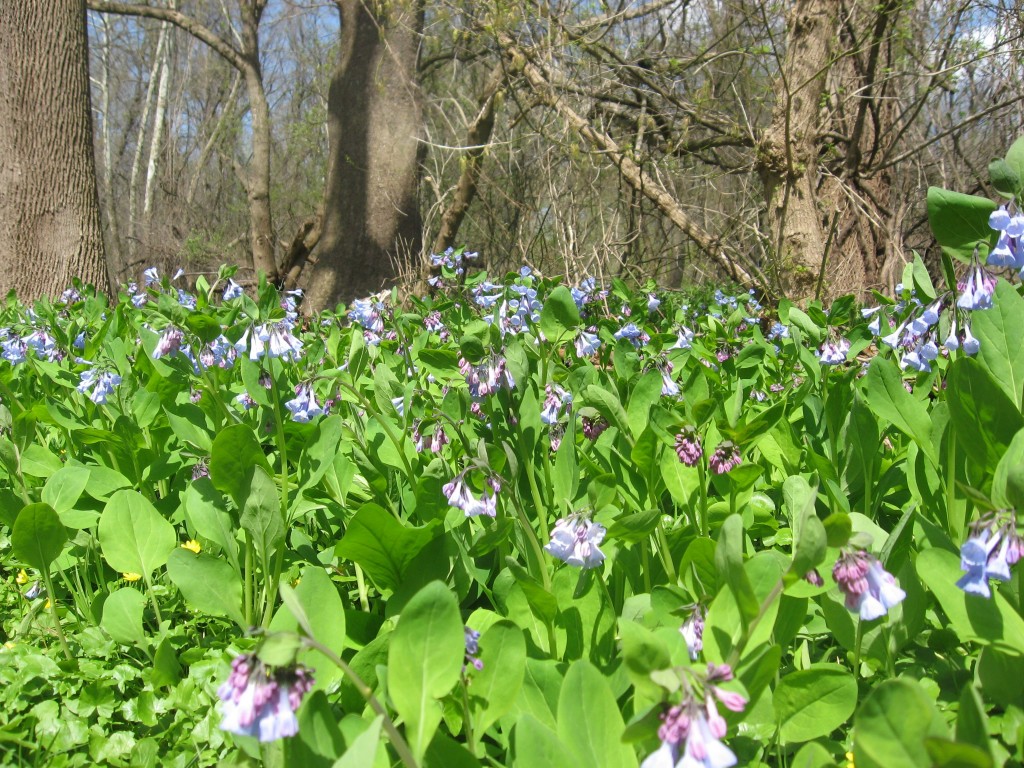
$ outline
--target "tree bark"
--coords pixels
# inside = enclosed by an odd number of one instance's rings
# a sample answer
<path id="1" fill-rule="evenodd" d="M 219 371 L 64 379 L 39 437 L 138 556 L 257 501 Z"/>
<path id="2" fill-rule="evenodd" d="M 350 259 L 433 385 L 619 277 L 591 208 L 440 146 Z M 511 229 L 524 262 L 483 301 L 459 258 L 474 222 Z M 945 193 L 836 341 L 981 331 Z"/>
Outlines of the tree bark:
<path id="1" fill-rule="evenodd" d="M 757 159 L 757 168 L 763 184 L 766 203 L 766 225 L 778 286 L 784 296 L 799 300 L 814 297 L 826 244 L 826 218 L 831 212 L 821 210 L 817 188 L 820 122 L 822 114 L 822 97 L 835 46 L 837 21 L 842 0 L 799 0 L 791 7 L 783 64 L 775 89 L 775 105 L 771 124 L 762 137 Z"/>
<path id="2" fill-rule="evenodd" d="M 108 290 L 93 145 L 84 0 L 3 0 L 0 4 L 0 260 L 0 294 L 15 289 L 23 300 L 61 293 L 75 277 L 104 291 Z"/>
<path id="3" fill-rule="evenodd" d="M 421 93 L 416 77 L 423 17 L 422 0 L 386 3 L 370 0 L 335 0 L 341 15 L 341 50 L 328 95 L 328 127 L 330 150 L 323 232 L 316 261 L 302 277 L 310 308 L 323 308 L 380 290 L 383 286 L 393 283 L 402 271 L 416 272 L 421 255 L 422 227 L 418 204 L 423 122 Z"/>

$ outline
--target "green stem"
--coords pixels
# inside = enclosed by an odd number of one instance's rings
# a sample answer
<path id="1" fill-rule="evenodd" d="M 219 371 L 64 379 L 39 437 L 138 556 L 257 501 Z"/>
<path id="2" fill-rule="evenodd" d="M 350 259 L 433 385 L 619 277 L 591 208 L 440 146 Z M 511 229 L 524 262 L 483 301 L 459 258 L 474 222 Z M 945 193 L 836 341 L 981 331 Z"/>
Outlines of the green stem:
<path id="1" fill-rule="evenodd" d="M 158 627 L 163 628 L 162 614 L 161 613 L 158 602 L 153 591 L 151 578 L 149 574 L 144 574 L 144 582 L 147 588 L 147 592 L 153 605 L 156 618 L 158 623 Z"/>
<path id="2" fill-rule="evenodd" d="M 761 603 L 757 614 L 743 629 L 739 638 L 733 647 L 726 663 L 734 670 L 747 643 L 773 603 L 781 594 L 784 588 L 784 581 L 780 579 Z"/>
<path id="3" fill-rule="evenodd" d="M 48 567 L 44 566 L 41 571 L 46 589 L 47 597 L 50 606 L 52 618 L 55 630 L 64 653 L 68 660 L 74 660 L 66 638 L 63 632 L 57 608 L 57 602 L 51 578 Z"/>
<path id="4" fill-rule="evenodd" d="M 854 655 L 853 668 L 854 677 L 860 677 L 860 667 L 861 651 L 863 635 L 863 621 L 858 618 L 856 630 Z"/>
<path id="5" fill-rule="evenodd" d="M 461 681 L 462 696 L 463 716 L 463 722 L 467 748 L 472 755 L 476 758 L 476 745 L 472 723 L 472 716 L 470 706 L 468 690 L 468 681 L 463 673 Z"/>
<path id="6" fill-rule="evenodd" d="M 277 377 L 272 371 L 270 376 L 276 431 L 276 439 L 280 460 L 280 506 L 282 518 L 285 522 L 285 536 L 291 524 L 289 512 L 288 496 L 289 490 L 289 475 L 286 438 Z M 271 619 L 278 595 L 280 579 L 283 568 L 285 549 L 284 542 L 280 542 L 274 557 L 273 570 L 269 582 L 265 584 L 266 600 L 261 626 L 268 626 Z M 266 570 L 267 563 L 262 564 Z"/>
<path id="7" fill-rule="evenodd" d="M 244 580 L 244 616 L 247 626 L 252 626 L 254 614 L 253 594 L 254 590 L 253 571 L 253 545 L 251 533 L 245 531 L 245 547 L 244 570 L 243 578 Z"/>
<path id="8" fill-rule="evenodd" d="M 709 536 L 708 506 L 707 483 L 705 464 L 705 458 L 702 456 L 698 463 L 699 485 L 699 526 L 700 534 L 705 537 Z"/>
<path id="9" fill-rule="evenodd" d="M 385 709 L 375 695 L 372 690 L 348 664 L 327 647 L 308 637 L 302 637 L 303 642 L 310 647 L 318 651 L 339 668 L 342 672 L 353 684 L 375 713 L 381 716 L 383 720 L 383 726 L 401 760 L 409 768 L 419 768 L 418 762 L 414 756 L 408 744 Z"/>
<path id="10" fill-rule="evenodd" d="M 656 532 L 658 547 L 671 584 L 677 583 L 678 577 L 667 536 L 661 523 L 659 523 Z"/>
<path id="11" fill-rule="evenodd" d="M 960 541 L 963 537 L 966 522 L 963 515 L 956 510 L 955 487 L 956 463 L 956 443 L 955 436 L 950 428 L 947 434 L 947 440 L 945 481 L 947 524 L 955 541 Z"/>

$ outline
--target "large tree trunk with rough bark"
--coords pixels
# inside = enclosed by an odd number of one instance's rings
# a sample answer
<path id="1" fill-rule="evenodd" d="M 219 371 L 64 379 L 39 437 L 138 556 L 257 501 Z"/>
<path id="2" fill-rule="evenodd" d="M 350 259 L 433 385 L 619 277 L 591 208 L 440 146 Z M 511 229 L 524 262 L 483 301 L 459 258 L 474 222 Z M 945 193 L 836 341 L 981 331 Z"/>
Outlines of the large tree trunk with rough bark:
<path id="1" fill-rule="evenodd" d="M 336 0 L 342 19 L 341 51 L 329 90 L 328 117 L 330 153 L 322 236 L 316 261 L 303 276 L 310 307 L 321 308 L 380 290 L 397 279 L 402 264 L 408 264 L 410 273 L 418 270 L 422 235 L 422 226 L 418 208 L 422 123 L 422 100 L 416 76 L 423 16 L 421 0 L 384 3 L 376 0 Z"/>
<path id="2" fill-rule="evenodd" d="M 814 295 L 828 236 L 827 222 L 831 212 L 822 208 L 818 192 L 818 168 L 822 117 L 824 113 L 822 98 L 835 45 L 840 0 L 799 0 L 791 6 L 783 65 L 776 84 L 773 118 L 760 143 L 757 165 L 764 187 L 766 203 L 766 232 L 774 259 L 774 272 L 781 292 L 792 299 L 805 299 Z"/>
<path id="3" fill-rule="evenodd" d="M 104 257 L 92 132 L 84 0 L 1 0 L 0 5 L 0 266 L 0 295 L 14 289 L 23 300 L 60 293 L 76 277 L 105 291 L 109 287 Z"/>

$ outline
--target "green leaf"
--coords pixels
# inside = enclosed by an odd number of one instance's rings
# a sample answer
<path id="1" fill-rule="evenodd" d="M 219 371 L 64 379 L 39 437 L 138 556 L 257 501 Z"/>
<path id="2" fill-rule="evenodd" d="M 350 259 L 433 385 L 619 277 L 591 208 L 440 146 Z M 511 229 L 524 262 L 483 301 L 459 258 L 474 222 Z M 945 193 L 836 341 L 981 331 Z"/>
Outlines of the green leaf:
<path id="1" fill-rule="evenodd" d="M 528 712 L 518 719 L 515 726 L 515 751 L 516 757 L 515 768 L 563 768 L 577 764 L 568 748 L 553 731 Z"/>
<path id="2" fill-rule="evenodd" d="M 369 503 L 363 505 L 348 524 L 344 537 L 336 546 L 336 555 L 358 563 L 380 589 L 393 590 L 399 586 L 405 569 L 410 562 L 435 536 L 434 528 L 430 526 L 419 528 L 406 527 L 380 506 Z"/>
<path id="3" fill-rule="evenodd" d="M 990 747 L 987 718 L 985 714 L 985 706 L 977 689 L 971 685 L 966 685 L 961 693 L 955 731 L 956 742 L 973 744 L 988 755 Z"/>
<path id="4" fill-rule="evenodd" d="M 975 461 L 984 466 L 995 467 L 1019 430 L 1024 427 L 1024 419 L 1015 403 L 1011 401 L 979 361 L 969 358 L 959 358 L 950 366 L 947 377 L 947 398 L 951 418 L 958 441 Z"/>
<path id="5" fill-rule="evenodd" d="M 441 383 L 449 383 L 453 381 L 466 381 L 459 368 L 458 355 L 454 350 L 425 348 L 417 352 L 417 359 L 420 364 Z"/>
<path id="6" fill-rule="evenodd" d="M 50 477 L 45 484 L 42 491 L 42 501 L 48 504 L 60 515 L 72 509 L 80 498 L 89 481 L 90 473 L 89 468 L 82 466 L 65 466 Z"/>
<path id="7" fill-rule="evenodd" d="M 1024 653 L 1024 620 L 995 588 L 991 599 L 968 594 L 956 586 L 956 581 L 961 572 L 959 558 L 951 552 L 930 547 L 919 554 L 916 561 L 917 572 L 924 584 L 933 592 L 961 641 L 990 645 L 1009 655 L 1020 656 Z"/>
<path id="8" fill-rule="evenodd" d="M 380 749 L 380 734 L 383 717 L 378 716 L 372 722 L 368 728 L 351 741 L 344 753 L 332 766 L 332 768 L 367 768 L 376 764 L 376 759 Z"/>
<path id="9" fill-rule="evenodd" d="M 773 694 L 773 706 L 779 723 L 781 739 L 787 743 L 799 743 L 827 736 L 850 718 L 857 706 L 858 688 L 854 676 L 843 667 L 833 664 L 813 664 L 809 668 L 789 673 L 780 680 Z"/>
<path id="10" fill-rule="evenodd" d="M 928 754 L 931 759 L 931 768 L 991 768 L 994 764 L 992 758 L 984 751 L 972 744 L 964 744 L 941 738 L 930 737 L 925 740 L 925 744 Z"/>
<path id="11" fill-rule="evenodd" d="M 218 338 L 221 334 L 223 330 L 219 321 L 214 317 L 210 315 L 197 312 L 192 312 L 187 315 L 185 319 L 185 324 L 191 332 L 198 336 L 202 342 L 209 343 Z"/>
<path id="12" fill-rule="evenodd" d="M 439 699 L 449 693 L 458 681 L 464 660 L 465 650 L 464 627 L 455 595 L 443 582 L 432 582 L 417 593 L 406 605 L 391 639 L 388 656 L 388 676 L 389 692 L 396 710 L 405 721 L 405 736 L 416 759 L 422 757 L 441 720 L 442 712 Z"/>
<path id="13" fill-rule="evenodd" d="M 748 576 L 743 565 L 743 550 L 744 534 L 742 516 L 737 513 L 727 518 L 720 531 L 715 552 L 715 566 L 732 592 L 744 623 L 750 622 L 758 612 L 759 606 Z"/>
<path id="14" fill-rule="evenodd" d="M 216 616 L 227 616 L 245 629 L 245 621 L 241 610 L 242 598 L 242 584 L 238 574 L 228 562 L 206 554 L 196 554 L 189 550 L 180 547 L 171 552 L 167 564 L 168 576 L 179 589 L 187 602 L 192 608 Z"/>
<path id="15" fill-rule="evenodd" d="M 550 343 L 557 343 L 566 334 L 575 330 L 580 323 L 579 311 L 568 288 L 559 285 L 551 291 L 544 303 L 541 313 L 540 324 L 541 330 Z"/>
<path id="16" fill-rule="evenodd" d="M 1013 199 L 1021 192 L 1021 177 L 1017 172 L 1005 159 L 999 158 L 990 162 L 988 166 L 989 177 L 993 187 L 999 194 L 1008 199 Z"/>
<path id="17" fill-rule="evenodd" d="M 346 640 L 346 619 L 344 606 L 336 586 L 324 568 L 311 564 L 302 570 L 298 584 L 293 589 L 286 584 L 280 585 L 284 604 L 271 621 L 270 629 L 274 631 L 296 631 L 300 627 L 315 640 L 339 656 L 344 649 Z M 341 672 L 317 650 L 311 649 L 300 654 L 300 662 L 313 669 L 319 683 L 326 685 L 340 676 Z"/>
<path id="18" fill-rule="evenodd" d="M 1008 150 L 1005 156 L 1006 163 L 1019 179 L 1024 180 L 1024 135 L 1015 140 Z"/>
<path id="19" fill-rule="evenodd" d="M 996 467 L 992 485 L 991 497 L 997 507 L 1004 508 L 1024 509 L 1024 429 L 1018 431 Z"/>
<path id="20" fill-rule="evenodd" d="M 522 685 L 526 668 L 526 644 L 523 631 L 511 621 L 503 620 L 492 625 L 481 637 L 479 642 L 480 652 L 479 656 L 484 668 L 473 673 L 469 691 L 472 699 L 482 699 L 483 705 L 474 715 L 474 733 L 481 735 L 512 708 Z"/>
<path id="21" fill-rule="evenodd" d="M 836 765 L 832 755 L 824 746 L 816 742 L 810 742 L 802 746 L 790 763 L 790 768 L 832 768 Z"/>
<path id="22" fill-rule="evenodd" d="M 107 503 L 101 515 L 98 527 L 98 535 L 103 557 L 115 571 L 137 573 L 145 577 L 166 563 L 169 555 L 176 548 L 176 536 L 173 526 L 159 514 L 152 504 L 135 490 L 122 490 L 114 494 Z"/>
<path id="23" fill-rule="evenodd" d="M 60 555 L 68 538 L 68 534 L 57 513 L 48 503 L 36 503 L 25 506 L 18 514 L 11 533 L 11 543 L 15 556 L 27 565 L 46 571 L 52 562 Z"/>
<path id="24" fill-rule="evenodd" d="M 559 739 L 576 757 L 571 764 L 596 768 L 634 768 L 637 764 L 635 753 L 620 740 L 625 728 L 619 707 L 604 675 L 586 660 L 578 660 L 569 667 L 559 697 L 557 718 Z"/>
<path id="25" fill-rule="evenodd" d="M 871 692 L 856 714 L 854 724 L 856 734 L 855 759 L 858 768 L 929 768 L 932 764 L 924 741 L 931 736 L 947 736 L 946 729 L 930 698 L 916 681 L 906 678 L 885 680 Z"/>
<path id="26" fill-rule="evenodd" d="M 238 547 L 235 524 L 231 516 L 223 506 L 223 497 L 213 486 L 208 477 L 202 477 L 190 483 L 185 493 L 184 503 L 187 516 L 199 536 L 207 538 L 222 549 L 237 572 L 241 572 L 238 556 Z"/>
<path id="27" fill-rule="evenodd" d="M 927 195 L 927 210 L 929 222 L 936 240 L 946 252 L 965 261 L 969 260 L 977 244 L 986 245 L 994 233 L 988 224 L 989 215 L 996 209 L 995 204 L 987 198 L 959 193 L 936 187 L 929 187 Z"/>
<path id="28" fill-rule="evenodd" d="M 143 614 L 146 598 L 139 590 L 129 587 L 125 587 L 112 592 L 103 603 L 102 615 L 100 626 L 114 641 L 127 645 L 136 645 L 142 647 L 146 646 L 146 637 L 143 627 Z"/>
<path id="29" fill-rule="evenodd" d="M 1000 278 L 996 286 L 992 309 L 972 313 L 971 331 L 981 343 L 977 359 L 984 364 L 993 379 L 1003 390 L 1012 402 L 1021 407 L 1024 394 L 1024 340 L 1024 300 L 1010 283 Z"/>
<path id="30" fill-rule="evenodd" d="M 926 406 L 911 395 L 904 388 L 901 374 L 893 363 L 881 357 L 874 357 L 871 362 L 865 381 L 866 392 L 865 399 L 866 403 L 876 416 L 889 422 L 914 440 L 936 467 L 940 463 L 936 448 L 931 438 L 931 421 Z"/>
<path id="31" fill-rule="evenodd" d="M 584 392 L 583 405 L 588 405 L 595 408 L 608 420 L 609 424 L 616 427 L 624 434 L 630 434 L 628 417 L 617 395 L 610 392 L 602 386 L 595 384 L 590 384 Z"/>
<path id="32" fill-rule="evenodd" d="M 265 570 L 269 569 L 271 555 L 284 540 L 285 534 L 285 524 L 277 489 L 275 482 L 263 467 L 256 465 L 249 470 L 250 482 L 249 491 L 245 499 L 239 521 L 242 529 L 250 533 Z"/>
<path id="33" fill-rule="evenodd" d="M 824 337 L 824 329 L 813 321 L 810 316 L 795 306 L 789 308 L 789 322 L 804 332 L 815 345 L 820 344 Z"/>
<path id="34" fill-rule="evenodd" d="M 264 452 L 263 448 L 251 427 L 246 424 L 233 424 L 223 429 L 213 441 L 209 466 L 210 478 L 214 486 L 219 490 L 230 495 L 240 509 L 250 491 L 250 476 L 253 467 L 258 466 L 263 468 L 269 475 L 272 470 Z"/>

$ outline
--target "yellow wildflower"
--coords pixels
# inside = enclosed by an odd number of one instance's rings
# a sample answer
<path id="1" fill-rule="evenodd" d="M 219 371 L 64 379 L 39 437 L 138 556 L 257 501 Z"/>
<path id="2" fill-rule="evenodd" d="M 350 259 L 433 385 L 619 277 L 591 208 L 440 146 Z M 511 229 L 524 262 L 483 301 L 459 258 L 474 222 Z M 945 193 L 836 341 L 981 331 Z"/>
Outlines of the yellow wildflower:
<path id="1" fill-rule="evenodd" d="M 132 582 L 136 582 L 142 578 L 141 574 L 136 573 L 132 572 L 122 572 L 122 577 L 125 581 Z"/>
<path id="2" fill-rule="evenodd" d="M 18 573 L 16 579 L 16 583 L 19 585 L 24 585 L 28 583 L 29 579 L 27 572 L 22 568 Z"/>
<path id="3" fill-rule="evenodd" d="M 846 768 L 855 768 L 854 752 L 852 750 L 845 753 L 845 757 L 847 761 Z"/>
<path id="4" fill-rule="evenodd" d="M 197 554 L 201 553 L 201 545 L 197 540 L 191 539 L 180 546 Z"/>
<path id="5" fill-rule="evenodd" d="M 44 606 L 44 610 L 48 610 L 50 609 L 52 605 L 51 601 L 48 597 Z"/>

